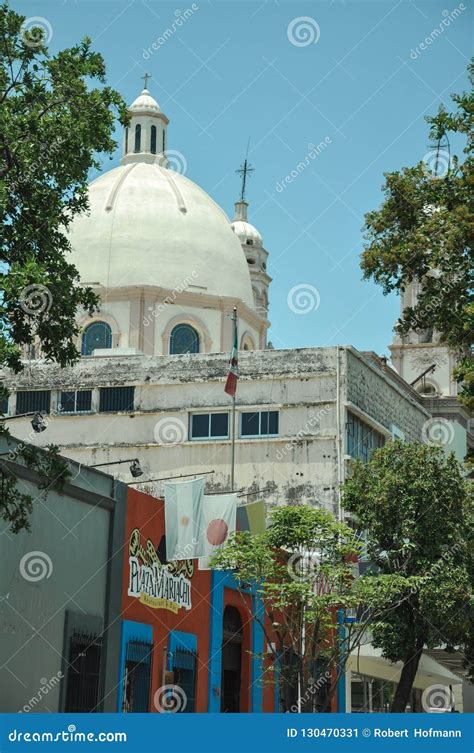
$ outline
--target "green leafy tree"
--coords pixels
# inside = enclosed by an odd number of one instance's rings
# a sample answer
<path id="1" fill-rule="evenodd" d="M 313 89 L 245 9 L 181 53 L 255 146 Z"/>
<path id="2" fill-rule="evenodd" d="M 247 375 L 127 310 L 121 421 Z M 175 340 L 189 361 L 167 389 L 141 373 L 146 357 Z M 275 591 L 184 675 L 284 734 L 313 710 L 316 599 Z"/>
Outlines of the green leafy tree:
<path id="1" fill-rule="evenodd" d="M 455 375 L 460 384 L 460 399 L 470 408 L 474 408 L 474 364 L 472 354 L 474 323 L 473 276 L 474 194 L 473 152 L 474 144 L 474 93 L 472 87 L 469 92 L 451 96 L 456 107 L 453 113 L 441 108 L 436 116 L 427 118 L 434 149 L 416 166 L 385 174 L 384 201 L 380 208 L 366 215 L 366 246 L 360 263 L 365 279 L 372 278 L 387 294 L 395 290 L 402 292 L 412 281 L 420 281 L 422 285 L 416 305 L 405 309 L 396 329 L 402 336 L 411 331 L 436 330 L 444 343 L 454 350 L 459 357 Z M 465 139 L 464 160 L 450 156 L 449 134 L 455 134 Z M 469 69 L 471 85 L 474 79 L 474 67 L 472 62 Z"/>
<path id="2" fill-rule="evenodd" d="M 378 611 L 372 622 L 373 644 L 382 650 L 383 657 L 392 662 L 402 661 L 403 667 L 391 708 L 392 712 L 404 712 L 408 703 L 423 649 L 442 646 L 464 648 L 469 641 L 473 612 L 472 553 L 472 497 L 460 465 L 453 455 L 447 458 L 441 449 L 421 444 L 395 441 L 376 451 L 368 464 L 354 463 L 352 476 L 343 487 L 343 502 L 345 509 L 355 514 L 362 529 L 366 530 L 368 554 L 374 565 L 374 572 L 359 579 L 360 596 Z"/>
<path id="3" fill-rule="evenodd" d="M 123 123 L 127 121 L 126 105 L 118 93 L 105 84 L 105 68 L 102 56 L 91 49 L 91 41 L 87 38 L 75 46 L 52 55 L 47 51 L 45 29 L 29 26 L 23 17 L 10 9 L 7 2 L 0 4 L 0 329 L 0 365 L 20 371 L 22 351 L 38 344 L 44 357 L 65 366 L 79 358 L 74 340 L 79 333 L 75 318 L 77 309 L 94 310 L 99 301 L 90 289 L 80 285 L 78 273 L 67 257 L 70 247 L 66 232 L 73 218 L 88 208 L 87 179 L 90 168 L 99 168 L 101 155 L 111 154 L 116 145 L 113 134 L 116 117 Z M 0 465 L 1 483 L 0 513 L 8 520 L 21 498 L 3 461 Z M 15 515 L 16 526 L 21 528 L 26 516 Z M 6 390 L 2 386 L 0 398 L 6 397 Z M 0 423 L 0 432 L 6 433 L 5 425 Z M 25 515 L 28 509 L 28 500 L 24 500 Z"/>
<path id="4" fill-rule="evenodd" d="M 252 581 L 262 602 L 266 620 L 257 618 L 266 634 L 267 643 L 271 648 L 270 664 L 266 669 L 267 676 L 274 678 L 277 665 L 282 687 L 282 703 L 286 711 L 318 711 L 333 694 L 350 653 L 361 640 L 366 627 L 360 622 L 349 626 L 341 638 L 336 628 L 336 612 L 357 607 L 360 599 L 353 576 L 353 563 L 359 551 L 359 544 L 352 529 L 328 512 L 308 505 L 275 507 L 270 514 L 270 524 L 264 533 L 252 536 L 247 532 L 238 532 L 212 557 L 212 566 L 232 570 L 241 587 Z M 277 637 L 276 645 L 267 625 L 272 625 L 272 631 Z"/>

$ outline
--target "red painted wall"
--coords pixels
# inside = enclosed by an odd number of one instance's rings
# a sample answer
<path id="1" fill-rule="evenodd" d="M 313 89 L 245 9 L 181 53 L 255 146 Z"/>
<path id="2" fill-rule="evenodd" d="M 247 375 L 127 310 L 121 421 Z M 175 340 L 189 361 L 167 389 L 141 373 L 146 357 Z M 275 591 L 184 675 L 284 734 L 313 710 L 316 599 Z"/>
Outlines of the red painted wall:
<path id="1" fill-rule="evenodd" d="M 198 636 L 198 660 L 196 706 L 197 712 L 206 712 L 208 705 L 208 683 L 207 660 L 209 652 L 209 623 L 210 611 L 209 596 L 211 577 L 210 571 L 198 571 L 197 560 L 193 560 L 194 572 L 191 578 L 191 595 L 192 607 L 190 611 L 180 608 L 177 614 L 162 608 L 156 609 L 141 603 L 138 598 L 128 595 L 129 575 L 129 542 L 133 529 L 139 529 L 141 536 L 141 544 L 146 548 L 146 540 L 150 539 L 156 549 L 165 531 L 163 501 L 131 488 L 128 493 L 124 553 L 122 593 L 123 619 L 145 623 L 153 626 L 153 638 L 154 648 L 152 672 L 151 712 L 156 711 L 153 701 L 155 692 L 163 685 L 162 675 L 165 651 L 168 644 L 168 631 L 175 630 L 192 633 Z"/>

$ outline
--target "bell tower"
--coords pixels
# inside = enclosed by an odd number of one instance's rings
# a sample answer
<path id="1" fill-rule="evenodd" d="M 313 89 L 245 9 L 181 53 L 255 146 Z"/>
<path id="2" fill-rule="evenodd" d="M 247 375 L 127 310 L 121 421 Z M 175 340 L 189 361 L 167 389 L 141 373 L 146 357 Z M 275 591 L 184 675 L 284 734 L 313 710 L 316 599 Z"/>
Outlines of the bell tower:
<path id="1" fill-rule="evenodd" d="M 405 337 L 395 334 L 393 342 L 389 347 L 393 364 L 398 373 L 424 397 L 455 397 L 457 393 L 457 384 L 453 377 L 453 371 L 456 364 L 454 355 L 446 346 L 441 344 L 439 334 L 433 329 L 428 329 L 418 332 L 410 331 Z M 421 288 L 421 283 L 413 280 L 405 289 L 401 296 L 401 314 L 407 308 L 412 308 L 416 305 Z"/>
<path id="2" fill-rule="evenodd" d="M 248 209 L 249 205 L 246 198 L 247 181 L 254 169 L 248 161 L 248 146 L 247 155 L 242 166 L 236 171 L 242 178 L 240 197 L 235 204 L 234 218 L 231 224 L 231 228 L 239 238 L 247 261 L 251 280 L 255 310 L 263 318 L 268 320 L 269 298 L 269 286 L 272 280 L 267 271 L 268 253 L 263 246 L 263 239 L 259 232 L 248 220 Z"/>

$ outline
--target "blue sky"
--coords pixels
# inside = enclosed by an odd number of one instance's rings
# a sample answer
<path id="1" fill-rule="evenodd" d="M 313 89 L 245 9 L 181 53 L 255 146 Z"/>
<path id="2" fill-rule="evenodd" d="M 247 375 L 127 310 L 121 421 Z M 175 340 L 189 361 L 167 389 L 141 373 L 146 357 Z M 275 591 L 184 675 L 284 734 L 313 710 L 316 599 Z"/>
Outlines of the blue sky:
<path id="1" fill-rule="evenodd" d="M 442 101 L 449 106 L 449 94 L 465 87 L 468 58 L 472 53 L 472 0 L 359 2 L 355 0 L 315 2 L 202 0 L 177 2 L 94 0 L 41 0 L 12 2 L 12 6 L 27 16 L 42 16 L 51 24 L 51 50 L 63 49 L 88 34 L 106 61 L 108 83 L 119 89 L 126 100 L 131 102 L 142 88 L 144 71 L 153 75 L 148 87 L 170 119 L 168 147 L 185 155 L 187 176 L 203 187 L 230 215 L 239 192 L 239 177 L 234 173 L 243 160 L 250 136 L 250 160 L 255 169 L 249 182 L 250 220 L 260 231 L 269 250 L 271 338 L 276 348 L 352 344 L 361 349 L 386 352 L 400 305 L 396 296 L 384 297 L 377 286 L 361 280 L 359 258 L 363 245 L 363 214 L 381 204 L 383 172 L 418 162 L 430 149 L 424 115 L 434 113 Z M 289 291 L 301 284 L 316 303 L 307 314 L 296 313 L 288 303 Z M 309 164 L 291 181 L 284 180 L 305 159 Z M 310 146 L 326 141 L 316 158 L 308 158 Z M 169 28 L 172 32 L 156 51 L 151 47 Z M 193 10 L 179 27 L 172 23 L 188 9 Z M 104 167 L 116 165 L 120 151 Z M 420 48 L 427 36 L 432 41 Z"/>

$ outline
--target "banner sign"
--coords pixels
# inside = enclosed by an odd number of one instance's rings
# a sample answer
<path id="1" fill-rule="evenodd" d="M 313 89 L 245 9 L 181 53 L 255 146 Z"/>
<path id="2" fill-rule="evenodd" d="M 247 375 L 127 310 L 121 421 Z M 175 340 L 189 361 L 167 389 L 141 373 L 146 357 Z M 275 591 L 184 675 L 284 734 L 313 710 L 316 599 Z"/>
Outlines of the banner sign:
<path id="1" fill-rule="evenodd" d="M 141 543 L 141 535 L 139 529 L 134 529 L 131 534 L 129 544 L 129 566 L 128 595 L 138 599 L 147 606 L 158 609 L 166 609 L 176 614 L 182 608 L 190 610 L 192 605 L 191 594 L 191 578 L 195 567 L 190 559 L 162 565 L 152 541 L 147 539 L 145 548 Z"/>

